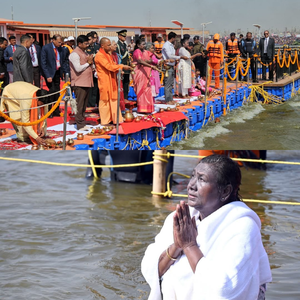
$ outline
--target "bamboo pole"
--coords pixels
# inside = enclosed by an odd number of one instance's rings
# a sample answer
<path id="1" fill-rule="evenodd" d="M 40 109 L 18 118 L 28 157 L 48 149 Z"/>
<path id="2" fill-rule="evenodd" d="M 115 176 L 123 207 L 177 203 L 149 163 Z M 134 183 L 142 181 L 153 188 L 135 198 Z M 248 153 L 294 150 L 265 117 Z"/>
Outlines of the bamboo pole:
<path id="1" fill-rule="evenodd" d="M 166 159 L 165 157 L 156 155 L 155 154 L 166 154 L 168 150 L 155 150 L 154 153 L 154 157 L 153 174 L 153 192 L 158 193 L 165 193 L 166 189 L 166 169 L 167 163 L 157 158 L 162 158 Z M 153 197 L 160 198 L 164 196 L 157 195 L 153 195 Z"/>

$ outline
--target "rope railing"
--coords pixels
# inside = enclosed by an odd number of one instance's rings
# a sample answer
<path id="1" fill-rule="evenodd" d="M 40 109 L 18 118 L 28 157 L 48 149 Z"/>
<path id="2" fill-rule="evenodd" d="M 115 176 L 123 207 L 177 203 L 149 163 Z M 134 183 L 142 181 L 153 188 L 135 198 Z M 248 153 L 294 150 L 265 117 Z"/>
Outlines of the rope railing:
<path id="1" fill-rule="evenodd" d="M 28 159 L 17 158 L 7 157 L 0 157 L 0 160 L 9 161 L 31 163 L 45 165 L 57 166 L 72 167 L 86 168 L 91 167 L 95 178 L 98 179 L 98 176 L 96 170 L 98 168 L 115 168 L 138 167 L 145 166 L 154 164 L 154 160 L 158 160 L 167 164 L 170 157 L 195 158 L 202 158 L 206 156 L 197 155 L 177 154 L 168 152 L 167 154 L 162 153 L 154 152 L 153 157 L 153 161 L 141 163 L 128 164 L 108 165 L 95 165 L 93 159 L 91 150 L 89 150 L 88 153 L 90 164 L 79 164 L 63 163 L 44 161 Z M 176 194 L 171 191 L 170 186 L 171 176 L 175 174 L 187 178 L 191 176 L 177 172 L 173 172 L 168 175 L 167 182 L 167 191 L 163 193 L 151 192 L 152 195 L 157 195 L 165 197 L 178 197 L 185 198 L 189 196 L 185 194 Z M 253 162 L 267 164 L 265 163 L 272 164 L 299 165 L 300 167 L 300 162 L 275 161 L 275 160 L 248 159 L 236 158 L 231 158 L 232 160 L 246 162 Z M 296 202 L 278 201 L 265 200 L 251 199 L 241 199 L 245 202 L 250 202 L 268 204 L 295 205 L 300 205 L 300 203 Z"/>

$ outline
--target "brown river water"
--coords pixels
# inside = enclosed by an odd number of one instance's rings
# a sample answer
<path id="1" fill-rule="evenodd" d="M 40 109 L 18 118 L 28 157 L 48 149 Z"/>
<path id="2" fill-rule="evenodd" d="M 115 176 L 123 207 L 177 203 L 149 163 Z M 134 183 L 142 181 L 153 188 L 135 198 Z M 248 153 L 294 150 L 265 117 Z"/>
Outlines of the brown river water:
<path id="1" fill-rule="evenodd" d="M 110 182 L 109 171 L 104 171 L 101 181 L 86 180 L 84 168 L 40 165 L 26 162 L 11 162 L 0 160 L 0 194 L 0 299 L 10 300 L 21 299 L 109 299 L 147 299 L 149 288 L 140 272 L 140 263 L 147 246 L 159 231 L 165 218 L 174 208 L 180 198 L 158 200 L 151 197 L 151 186 Z M 272 269 L 273 282 L 268 285 L 267 299 L 290 300 L 300 299 L 300 220 L 300 206 L 294 206 L 271 204 L 248 204 L 262 219 L 262 236 Z M 299 202 L 300 165 L 269 165 L 266 171 L 242 168 L 243 177 L 241 195 L 245 198 Z M 9 157 L 44 160 L 65 163 L 87 163 L 87 151 L 47 151 L 15 151 L 0 153 L 0 157 Z M 300 151 L 269 151 L 267 159 L 300 162 Z M 175 158 L 175 171 L 190 175 L 198 159 Z M 172 190 L 184 194 L 188 180 L 175 175 L 174 179 L 179 183 Z M 176 151 L 176 153 L 197 154 L 197 151 Z"/>

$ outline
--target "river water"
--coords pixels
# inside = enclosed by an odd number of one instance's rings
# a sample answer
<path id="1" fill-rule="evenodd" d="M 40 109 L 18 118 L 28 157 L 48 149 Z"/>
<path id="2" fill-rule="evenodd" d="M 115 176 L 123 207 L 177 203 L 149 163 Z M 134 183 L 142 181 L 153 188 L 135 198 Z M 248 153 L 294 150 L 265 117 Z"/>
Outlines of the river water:
<path id="1" fill-rule="evenodd" d="M 220 123 L 215 123 L 211 122 L 197 132 L 191 133 L 189 139 L 172 144 L 172 149 L 182 150 L 199 149 L 214 149 L 227 150 L 238 149 L 242 150 L 253 149 L 300 150 L 300 96 L 297 96 L 292 99 L 280 105 L 263 105 L 259 103 L 248 103 L 237 109 L 232 111 L 225 116 L 220 117 Z"/>
<path id="2" fill-rule="evenodd" d="M 26 162 L 11 162 L 0 160 L 0 172 L 1 176 L 0 225 L 1 246 L 0 251 L 0 299 L 10 300 L 21 299 L 109 299 L 146 299 L 149 289 L 140 272 L 140 263 L 145 249 L 159 231 L 165 218 L 174 208 L 179 199 L 165 200 L 158 200 L 151 197 L 151 187 L 146 185 L 138 185 L 110 182 L 109 171 L 104 171 L 102 180 L 94 181 L 85 179 L 85 168 L 39 165 Z M 262 221 L 262 237 L 272 268 L 273 282 L 268 287 L 267 299 L 290 300 L 300 299 L 300 253 L 299 249 L 300 235 L 300 206 L 293 206 L 270 204 L 249 204 L 258 214 Z M 300 202 L 299 192 L 300 166 L 288 165 L 269 165 L 266 171 L 248 169 L 242 168 L 243 178 L 241 193 L 244 198 L 248 198 Z M 13 152 L 2 152 L 0 156 L 43 160 L 68 163 L 87 163 L 87 153 L 83 151 L 47 151 L 15 151 Z M 268 151 L 268 159 L 300 162 L 300 151 Z M 198 159 L 175 158 L 175 171 L 190 174 Z M 174 179 L 179 183 L 172 190 L 184 194 L 187 180 L 175 175 Z M 196 154 L 194 150 L 183 153 Z"/>

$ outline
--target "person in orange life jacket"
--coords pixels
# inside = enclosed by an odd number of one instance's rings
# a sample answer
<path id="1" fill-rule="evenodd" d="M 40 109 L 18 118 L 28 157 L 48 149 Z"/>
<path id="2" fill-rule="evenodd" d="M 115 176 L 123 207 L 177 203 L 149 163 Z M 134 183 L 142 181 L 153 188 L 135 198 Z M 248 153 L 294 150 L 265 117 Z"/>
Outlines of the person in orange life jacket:
<path id="1" fill-rule="evenodd" d="M 164 42 L 162 34 L 158 34 L 157 37 L 157 41 L 154 42 L 155 52 L 155 56 L 159 59 L 163 58 L 162 57 L 162 49 L 165 42 Z"/>
<path id="2" fill-rule="evenodd" d="M 251 58 L 251 68 L 252 78 L 253 82 L 259 82 L 256 80 L 256 76 L 255 61 L 253 55 L 255 54 L 256 44 L 255 40 L 253 39 L 252 38 L 252 34 L 251 32 L 247 32 L 246 39 L 242 40 L 241 42 L 241 46 L 240 50 L 242 54 L 243 58 L 247 58 L 247 54 L 249 54 L 249 58 Z M 248 73 L 245 77 L 244 80 L 247 81 L 247 76 L 249 75 L 249 71 Z"/>
<path id="3" fill-rule="evenodd" d="M 75 40 L 73 36 L 70 36 L 66 39 L 64 39 L 64 43 L 63 47 L 64 47 L 68 50 L 67 53 L 67 58 L 69 58 L 69 55 L 73 52 L 75 44 Z"/>
<path id="4" fill-rule="evenodd" d="M 228 56 L 228 64 L 231 64 L 228 66 L 228 70 L 232 78 L 234 75 L 233 69 L 234 71 L 235 67 L 234 69 L 234 63 L 230 63 L 240 54 L 239 48 L 238 41 L 236 38 L 235 32 L 230 34 L 230 38 L 226 43 L 226 52 Z M 231 81 L 229 77 L 227 80 L 230 81 Z M 241 76 L 240 74 L 239 76 Z"/>
<path id="5" fill-rule="evenodd" d="M 2 112 L 9 111 L 9 117 L 14 120 L 24 123 L 34 122 L 44 116 L 48 111 L 47 105 L 46 107 L 36 108 L 39 106 L 49 103 L 49 97 L 47 97 L 48 91 L 39 88 L 30 83 L 22 81 L 17 81 L 8 85 L 4 88 L 2 96 L 10 99 L 2 99 L 0 109 Z M 46 145 L 44 138 L 46 134 L 47 120 L 34 126 L 23 126 L 12 123 L 19 141 L 37 144 L 41 144 Z M 26 99 L 24 100 L 17 100 L 19 99 Z M 37 100 L 36 97 L 40 97 Z"/>
<path id="6" fill-rule="evenodd" d="M 72 89 L 75 93 L 77 105 L 77 113 L 75 116 L 75 121 L 77 125 L 77 130 L 82 130 L 89 129 L 85 125 L 85 112 L 87 105 L 89 97 L 90 88 L 93 87 L 93 72 L 92 68 L 93 60 L 93 55 L 89 55 L 85 52 L 89 45 L 87 35 L 80 35 L 77 39 L 77 46 L 73 52 L 69 56 L 71 75 L 71 85 Z"/>
<path id="7" fill-rule="evenodd" d="M 207 45 L 207 48 L 209 60 L 210 75 L 208 81 L 208 86 L 210 85 L 212 76 L 212 71 L 214 71 L 215 79 L 215 88 L 219 90 L 220 80 L 220 70 L 223 65 L 224 58 L 224 54 L 223 45 L 219 40 L 220 39 L 220 35 L 216 33 L 213 38 L 213 40 L 209 41 Z"/>

